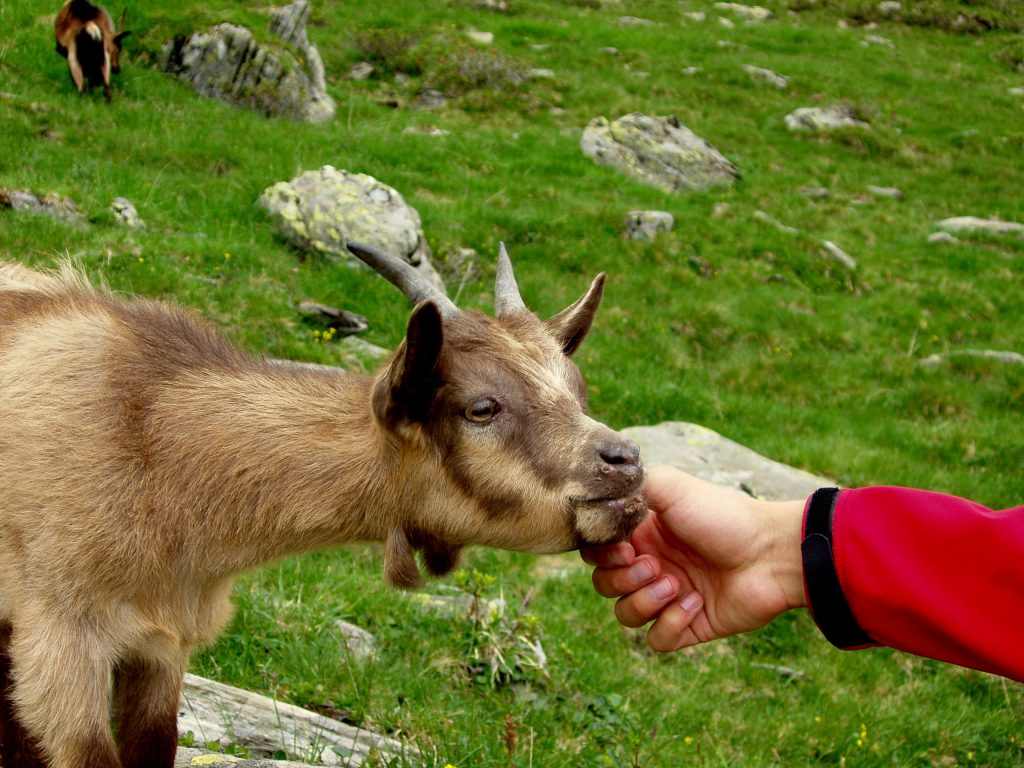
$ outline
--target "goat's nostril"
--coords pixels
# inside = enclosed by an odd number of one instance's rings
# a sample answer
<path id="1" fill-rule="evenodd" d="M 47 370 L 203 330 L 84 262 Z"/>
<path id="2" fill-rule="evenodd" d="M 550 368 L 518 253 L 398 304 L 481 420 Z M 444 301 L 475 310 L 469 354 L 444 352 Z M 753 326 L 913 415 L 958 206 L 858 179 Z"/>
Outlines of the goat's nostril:
<path id="1" fill-rule="evenodd" d="M 602 444 L 598 449 L 598 455 L 605 464 L 616 466 L 620 465 L 633 466 L 637 465 L 639 460 L 639 447 L 636 442 L 630 440 L 619 442 Z"/>

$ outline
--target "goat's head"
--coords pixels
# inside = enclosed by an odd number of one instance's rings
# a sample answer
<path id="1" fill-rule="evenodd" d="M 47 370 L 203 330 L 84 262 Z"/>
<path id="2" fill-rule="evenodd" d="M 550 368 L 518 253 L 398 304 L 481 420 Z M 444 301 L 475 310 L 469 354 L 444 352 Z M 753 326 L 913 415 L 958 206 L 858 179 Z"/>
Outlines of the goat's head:
<path id="1" fill-rule="evenodd" d="M 110 64 L 110 69 L 112 73 L 117 74 L 120 72 L 120 66 L 119 59 L 122 49 L 122 44 L 124 39 L 132 33 L 125 29 L 126 10 L 124 10 L 119 20 L 116 33 L 111 37 L 105 37 L 104 43 Z"/>
<path id="2" fill-rule="evenodd" d="M 588 416 L 585 381 L 570 358 L 589 331 L 603 293 L 604 275 L 599 275 L 582 298 L 544 323 L 523 305 L 504 245 L 500 249 L 494 319 L 476 311 L 460 311 L 441 291 L 404 262 L 368 246 L 350 243 L 349 249 L 398 286 L 417 305 L 409 319 L 406 338 L 375 382 L 372 407 L 379 424 L 407 457 L 408 487 L 418 493 L 408 520 L 399 521 L 388 535 L 385 557 L 386 577 L 397 586 L 412 586 L 420 582 L 412 551 L 421 549 L 427 569 L 438 575 L 453 568 L 460 546 L 473 543 L 538 553 L 564 551 L 588 544 L 610 543 L 627 537 L 647 510 L 641 494 L 643 474 L 637 445 Z"/>

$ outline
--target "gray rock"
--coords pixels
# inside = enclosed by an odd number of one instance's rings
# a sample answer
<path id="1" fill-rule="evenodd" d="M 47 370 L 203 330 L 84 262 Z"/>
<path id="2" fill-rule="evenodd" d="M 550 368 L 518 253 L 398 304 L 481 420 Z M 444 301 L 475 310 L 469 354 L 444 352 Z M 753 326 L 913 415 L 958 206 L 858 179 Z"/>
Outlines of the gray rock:
<path id="1" fill-rule="evenodd" d="M 490 32 L 475 30 L 471 29 L 465 31 L 465 34 L 468 39 L 475 44 L 488 46 L 494 43 L 494 34 Z"/>
<path id="2" fill-rule="evenodd" d="M 803 187 L 798 190 L 798 194 L 799 194 L 810 199 L 820 199 L 829 197 L 832 193 L 829 189 L 822 187 Z"/>
<path id="3" fill-rule="evenodd" d="M 702 11 L 690 11 L 688 12 L 683 12 L 683 16 L 697 22 L 702 22 L 706 20 L 707 16 L 706 12 Z"/>
<path id="4" fill-rule="evenodd" d="M 397 741 L 289 704 L 197 676 L 188 674 L 185 679 L 178 715 L 178 731 L 181 737 L 191 733 L 197 742 L 205 744 L 217 742 L 223 747 L 244 746 L 254 758 L 268 758 L 281 751 L 291 755 L 300 755 L 321 765 L 361 766 L 375 752 L 386 759 L 410 754 L 413 750 Z"/>
<path id="5" fill-rule="evenodd" d="M 67 223 L 85 223 L 85 218 L 74 201 L 58 193 L 52 192 L 39 196 L 24 190 L 5 188 L 0 188 L 0 210 L 8 209 L 17 212 L 33 212 L 42 214 Z"/>
<path id="6" fill-rule="evenodd" d="M 867 185 L 866 189 L 868 193 L 875 197 L 897 199 L 904 199 L 904 193 L 900 189 L 893 187 L 883 187 L 872 185 Z"/>
<path id="7" fill-rule="evenodd" d="M 143 230 L 146 225 L 139 215 L 137 210 L 131 202 L 123 197 L 116 197 L 108 208 L 114 216 L 117 223 L 130 229 Z"/>
<path id="8" fill-rule="evenodd" d="M 615 168 L 645 183 L 669 192 L 696 191 L 731 185 L 740 175 L 735 166 L 710 144 L 679 123 L 675 116 L 659 117 L 630 113 L 610 122 L 604 117 L 595 118 L 586 128 L 581 139 L 581 150 L 597 163 Z"/>
<path id="9" fill-rule="evenodd" d="M 366 318 L 348 311 L 311 301 L 302 301 L 298 305 L 299 314 L 309 322 L 331 329 L 340 336 L 347 336 L 363 332 L 368 329 L 368 323 Z"/>
<path id="10" fill-rule="evenodd" d="M 755 210 L 753 214 L 754 218 L 765 222 L 771 225 L 780 231 L 790 235 L 796 235 L 800 233 L 799 229 L 783 223 L 766 212 L 759 210 Z"/>
<path id="11" fill-rule="evenodd" d="M 884 15 L 889 16 L 896 14 L 902 9 L 902 3 L 895 0 L 884 0 L 879 3 L 877 7 L 879 12 Z"/>
<path id="12" fill-rule="evenodd" d="M 826 254 L 832 259 L 836 261 L 849 270 L 856 270 L 857 264 L 854 258 L 849 255 L 839 247 L 830 241 L 824 239 L 821 244 L 825 250 Z"/>
<path id="13" fill-rule="evenodd" d="M 649 211 L 631 211 L 626 218 L 624 228 L 624 239 L 645 241 L 655 239 L 658 234 L 672 232 L 674 225 L 674 218 L 669 212 L 653 210 Z"/>
<path id="14" fill-rule="evenodd" d="M 301 250 L 317 253 L 353 264 L 358 262 L 347 252 L 346 245 L 350 240 L 367 243 L 406 260 L 443 290 L 443 285 L 430 260 L 431 255 L 418 212 L 406 203 L 397 191 L 369 175 L 340 170 L 328 165 L 318 170 L 305 172 L 288 182 L 279 182 L 264 190 L 257 203 L 268 211 L 286 240 Z"/>
<path id="15" fill-rule="evenodd" d="M 834 105 L 826 107 L 810 107 L 800 108 L 785 116 L 785 122 L 790 131 L 827 132 L 844 128 L 870 128 L 869 124 L 859 119 L 853 109 L 845 105 Z"/>
<path id="16" fill-rule="evenodd" d="M 877 35 L 868 35 L 861 41 L 861 45 L 866 47 L 874 45 L 874 46 L 887 47 L 892 48 L 894 46 L 891 40 L 885 37 Z"/>
<path id="17" fill-rule="evenodd" d="M 773 461 L 702 426 L 680 422 L 667 422 L 658 425 L 629 427 L 621 431 L 640 445 L 642 458 L 646 466 L 670 465 L 714 483 L 740 490 L 757 497 L 772 500 L 789 500 L 805 498 L 818 488 L 837 485 L 834 481 Z"/>
<path id="18" fill-rule="evenodd" d="M 410 106 L 413 109 L 424 110 L 444 108 L 447 104 L 447 98 L 442 91 L 434 89 L 424 89 L 417 94 L 416 98 Z"/>
<path id="19" fill-rule="evenodd" d="M 1024 355 L 1012 351 L 992 350 L 962 349 L 960 350 L 952 350 L 946 353 L 934 354 L 922 359 L 919 364 L 926 367 L 935 367 L 949 360 L 959 357 L 970 357 L 990 360 L 1001 363 L 1024 366 Z"/>
<path id="20" fill-rule="evenodd" d="M 770 10 L 764 7 L 758 6 L 751 6 L 733 2 L 717 2 L 713 5 L 715 9 L 732 13 L 749 23 L 757 23 L 769 20 L 774 18 L 774 13 Z"/>
<path id="21" fill-rule="evenodd" d="M 626 26 L 635 26 L 652 27 L 657 26 L 655 22 L 648 19 L 631 16 L 621 16 L 618 20 L 621 25 Z"/>
<path id="22" fill-rule="evenodd" d="M 358 81 L 364 81 L 370 79 L 375 73 L 375 68 L 370 62 L 364 61 L 359 61 L 354 64 L 346 75 L 347 79 Z"/>
<path id="23" fill-rule="evenodd" d="M 322 99 L 331 100 L 326 94 L 325 70 L 322 59 L 315 45 L 310 42 L 307 31 L 307 23 L 311 8 L 310 0 L 295 0 L 289 6 L 271 9 L 270 32 L 279 36 L 287 43 L 295 47 L 306 64 L 315 94 Z M 330 100 L 331 113 L 333 116 L 334 104 Z"/>
<path id="24" fill-rule="evenodd" d="M 283 760 L 259 759 L 242 759 L 232 755 L 211 752 L 207 750 L 188 747 L 179 747 L 177 751 L 174 764 L 174 768 L 193 768 L 200 765 L 204 768 L 319 768 L 309 764 Z"/>
<path id="25" fill-rule="evenodd" d="M 336 105 L 323 89 L 323 66 L 312 45 L 304 56 L 311 67 L 308 73 L 286 46 L 257 42 L 249 28 L 223 23 L 205 31 L 177 37 L 163 46 L 159 60 L 161 70 L 187 82 L 201 95 L 260 112 L 268 116 L 283 117 L 317 123 L 332 119 Z M 289 15 L 293 26 L 287 28 L 293 36 L 300 34 Z M 307 8 L 304 0 L 298 0 L 297 4 Z M 275 15 L 272 24 L 285 22 L 276 22 L 281 16 Z M 301 38 L 305 36 L 304 25 L 301 29 Z"/>
<path id="26" fill-rule="evenodd" d="M 348 653 L 352 658 L 361 661 L 371 658 L 376 652 L 376 640 L 373 634 L 351 623 L 341 620 L 336 620 L 334 626 L 341 636 Z"/>
<path id="27" fill-rule="evenodd" d="M 1014 234 L 1024 236 L 1024 224 L 996 219 L 984 219 L 972 216 L 960 216 L 945 219 L 936 223 L 938 228 L 947 232 L 958 234 L 975 234 L 979 233 L 997 235 L 1010 235 Z"/>
<path id="28" fill-rule="evenodd" d="M 928 236 L 927 241 L 930 243 L 945 243 L 954 244 L 962 242 L 949 232 L 940 231 L 932 233 Z"/>
<path id="29" fill-rule="evenodd" d="M 1024 96 L 1024 86 L 1018 86 L 1014 87 L 1008 88 L 1008 92 L 1013 95 L 1019 95 Z"/>
<path id="30" fill-rule="evenodd" d="M 788 79 L 785 77 L 776 73 L 771 70 L 747 64 L 743 65 L 744 70 L 750 74 L 753 80 L 770 85 L 780 89 L 785 89 L 788 85 Z"/>
<path id="31" fill-rule="evenodd" d="M 505 599 L 500 598 L 492 599 L 474 596 L 464 592 L 449 594 L 431 594 L 424 592 L 409 593 L 409 601 L 425 610 L 444 617 L 453 618 L 463 617 L 480 620 L 490 616 L 503 616 L 507 607 Z"/>

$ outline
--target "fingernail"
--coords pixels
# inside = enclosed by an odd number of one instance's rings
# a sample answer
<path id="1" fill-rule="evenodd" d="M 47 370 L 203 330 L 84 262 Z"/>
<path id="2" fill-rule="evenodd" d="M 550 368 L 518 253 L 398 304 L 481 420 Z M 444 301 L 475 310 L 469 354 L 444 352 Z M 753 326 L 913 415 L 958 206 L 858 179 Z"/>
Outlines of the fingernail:
<path id="1" fill-rule="evenodd" d="M 649 589 L 649 594 L 652 599 L 659 601 L 666 599 L 671 596 L 674 589 L 672 584 L 668 578 L 662 577 L 652 584 Z"/>
<path id="2" fill-rule="evenodd" d="M 617 549 L 610 551 L 607 555 L 607 560 L 612 566 L 621 567 L 627 565 L 627 559 L 624 553 Z"/>
<path id="3" fill-rule="evenodd" d="M 684 611 L 691 613 L 697 611 L 703 603 L 703 599 L 700 593 L 693 591 L 683 597 L 680 604 Z"/>
<path id="4" fill-rule="evenodd" d="M 634 582 L 640 583 L 648 581 L 654 574 L 652 565 L 647 560 L 641 560 L 633 565 L 628 572 L 630 579 Z"/>

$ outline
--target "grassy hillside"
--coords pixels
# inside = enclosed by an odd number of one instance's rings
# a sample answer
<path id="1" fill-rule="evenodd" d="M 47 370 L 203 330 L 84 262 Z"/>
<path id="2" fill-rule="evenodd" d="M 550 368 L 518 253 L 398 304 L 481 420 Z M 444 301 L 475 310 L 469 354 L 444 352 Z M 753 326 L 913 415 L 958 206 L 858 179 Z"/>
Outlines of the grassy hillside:
<path id="1" fill-rule="evenodd" d="M 325 164 L 372 175 L 398 189 L 421 214 L 428 239 L 455 292 L 463 275 L 445 257 L 461 246 L 479 251 L 478 274 L 460 291 L 460 304 L 488 309 L 497 242 L 508 243 L 526 303 L 547 317 L 574 299 L 598 270 L 610 273 L 605 305 L 578 360 L 589 381 L 594 414 L 616 427 L 675 419 L 699 422 L 772 457 L 852 485 L 879 483 L 925 486 L 1003 508 L 1024 500 L 1024 367 L 969 357 L 922 367 L 928 355 L 967 348 L 1024 351 L 1024 239 L 975 238 L 955 245 L 927 242 L 937 220 L 965 214 L 1023 221 L 1024 97 L 1009 90 L 1024 83 L 1024 10 L 1014 1 L 905 0 L 895 17 L 859 0 L 771 0 L 776 20 L 752 26 L 702 0 L 651 0 L 617 4 L 583 0 L 512 0 L 505 15 L 475 8 L 471 2 L 316 3 L 309 33 L 324 58 L 338 117 L 319 127 L 272 120 L 205 99 L 154 69 L 157 52 L 170 35 L 224 19 L 248 24 L 263 36 L 267 14 L 249 4 L 219 0 L 126 4 L 133 32 L 110 105 L 97 92 L 79 98 L 52 43 L 53 2 L 21 0 L 0 6 L 0 186 L 59 193 L 78 201 L 90 223 L 77 226 L 0 210 L 0 257 L 43 265 L 69 253 L 115 289 L 177 300 L 197 308 L 240 344 L 275 356 L 356 365 L 337 343 L 324 343 L 294 310 L 302 298 L 323 301 L 369 317 L 368 340 L 390 348 L 399 341 L 409 307 L 393 288 L 367 273 L 304 257 L 284 244 L 254 202 L 264 187 Z M 622 632 L 572 557 L 543 559 L 476 550 L 466 564 L 497 581 L 462 585 L 519 605 L 529 594 L 528 621 L 496 627 L 434 617 L 380 584 L 377 548 L 354 548 L 287 561 L 245 579 L 238 590 L 239 614 L 228 636 L 194 663 L 195 670 L 410 738 L 436 766 L 1019 765 L 1024 761 L 1024 693 L 1018 685 L 886 651 L 840 654 L 820 638 L 804 616 L 789 617 L 758 633 L 663 659 L 645 651 L 641 636 Z M 639 185 L 581 156 L 578 139 L 589 119 L 632 111 L 676 116 L 738 165 L 744 179 L 726 192 L 674 196 Z M 838 102 L 851 104 L 873 127 L 824 137 L 789 133 L 782 118 L 795 108 Z M 474 661 L 490 647 L 511 648 L 522 633 L 538 633 L 550 658 L 547 673 L 521 667 L 495 681 Z M 619 234 L 627 211 L 650 207 L 672 212 L 677 230 L 653 243 L 624 242 Z M 340 617 L 367 627 L 380 639 L 376 661 L 347 666 L 332 622 Z M 119 194 L 134 202 L 149 227 L 134 233 L 115 226 L 106 206 Z M 448 93 L 449 106 L 429 112 L 407 108 L 423 87 Z M 742 65 L 767 67 L 790 78 L 785 91 L 754 82 Z M 857 260 L 852 274 L 822 254 L 821 240 L 834 241 Z M 353 63 L 370 58 L 380 76 L 364 83 L 344 78 Z M 475 49 L 464 33 L 471 28 L 495 33 L 493 46 Z M 514 84 L 530 68 L 552 69 L 556 77 Z M 866 186 L 899 187 L 903 199 L 875 198 Z M 757 210 L 802 232 L 788 235 L 755 214 Z M 827 187 L 828 197 L 806 197 L 807 187 Z M 777 665 L 800 670 L 801 677 L 781 677 Z M 655 24 L 625 25 L 626 14 Z"/>

